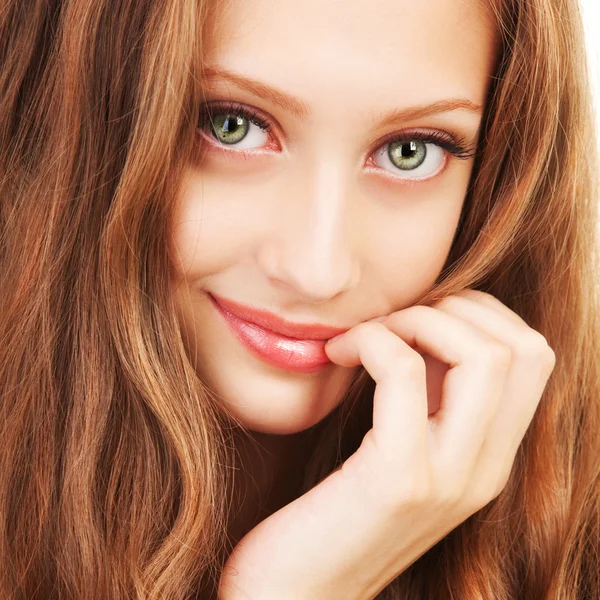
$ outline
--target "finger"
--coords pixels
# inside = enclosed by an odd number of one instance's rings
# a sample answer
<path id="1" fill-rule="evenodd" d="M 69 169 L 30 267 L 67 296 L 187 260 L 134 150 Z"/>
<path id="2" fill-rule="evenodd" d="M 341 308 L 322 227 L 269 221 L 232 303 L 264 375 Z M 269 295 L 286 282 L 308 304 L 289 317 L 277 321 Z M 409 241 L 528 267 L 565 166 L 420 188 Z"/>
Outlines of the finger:
<path id="1" fill-rule="evenodd" d="M 539 393 L 544 386 L 549 375 L 544 349 L 544 340 L 521 319 L 506 318 L 506 311 L 499 311 L 497 303 L 489 302 L 489 297 L 484 300 L 480 297 L 475 301 L 466 296 L 455 296 L 446 298 L 438 304 L 437 308 L 447 313 L 452 314 L 472 324 L 509 347 L 513 358 L 505 386 L 505 399 L 500 403 L 498 412 L 495 417 L 495 427 L 500 427 L 497 435 L 508 444 L 511 442 L 511 433 L 515 433 L 519 438 L 523 437 L 539 401 Z"/>
<path id="2" fill-rule="evenodd" d="M 331 361 L 342 366 L 351 367 L 362 364 L 376 383 L 373 401 L 373 428 L 371 436 L 378 449 L 391 459 L 403 461 L 426 455 L 428 430 L 425 368 L 422 357 L 396 335 L 389 331 L 385 325 L 379 322 L 363 322 L 337 338 L 328 342 L 325 348 Z"/>
<path id="3" fill-rule="evenodd" d="M 485 305 L 498 311 L 516 324 L 528 327 L 527 323 L 516 313 L 497 298 L 490 294 L 477 290 L 465 288 L 454 295 L 459 296 L 472 300 L 474 302 Z"/>
<path id="4" fill-rule="evenodd" d="M 497 339 L 510 348 L 513 359 L 505 383 L 503 397 L 491 424 L 481 452 L 480 461 L 488 464 L 492 458 L 497 462 L 499 458 L 503 458 L 502 474 L 508 476 L 518 448 L 533 418 L 553 367 L 552 357 L 545 347 L 545 341 L 521 319 L 506 318 L 506 312 L 499 310 L 496 303 L 485 301 L 474 301 L 468 296 L 456 296 L 445 299 L 437 305 L 438 310 L 454 315 L 474 325 Z"/>
<path id="5" fill-rule="evenodd" d="M 443 382 L 440 409 L 429 418 L 434 426 L 441 462 L 449 467 L 472 469 L 487 433 L 487 429 L 497 410 L 510 360 L 508 349 L 483 331 L 462 319 L 431 307 L 414 306 L 390 315 L 384 325 L 410 345 L 414 344 L 438 360 L 450 365 Z"/>

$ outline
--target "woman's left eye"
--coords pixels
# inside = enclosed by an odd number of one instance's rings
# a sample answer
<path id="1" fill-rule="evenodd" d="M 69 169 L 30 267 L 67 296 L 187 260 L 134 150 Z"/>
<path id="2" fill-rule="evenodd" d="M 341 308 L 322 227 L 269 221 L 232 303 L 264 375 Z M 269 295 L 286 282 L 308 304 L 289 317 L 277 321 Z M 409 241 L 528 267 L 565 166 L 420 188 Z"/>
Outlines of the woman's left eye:
<path id="1" fill-rule="evenodd" d="M 445 152 L 439 145 L 428 143 L 419 139 L 413 139 L 409 139 L 390 142 L 383 145 L 374 153 L 374 163 L 379 166 L 396 174 L 401 174 L 402 178 L 413 179 L 426 179 L 436 174 L 441 168 L 445 161 Z"/>
<path id="2" fill-rule="evenodd" d="M 415 130 L 393 136 L 376 149 L 369 161 L 390 173 L 398 179 L 423 180 L 433 177 L 441 170 L 446 161 L 446 155 L 450 154 L 460 159 L 467 159 L 475 156 L 474 150 L 461 139 L 456 139 L 448 133 L 437 131 L 433 132 Z M 209 137 L 209 143 L 224 149 L 243 152 L 254 149 L 265 149 L 271 136 L 272 127 L 266 117 L 236 102 L 226 102 L 211 108 L 210 112 L 206 111 L 201 115 L 199 127 L 205 137 Z"/>

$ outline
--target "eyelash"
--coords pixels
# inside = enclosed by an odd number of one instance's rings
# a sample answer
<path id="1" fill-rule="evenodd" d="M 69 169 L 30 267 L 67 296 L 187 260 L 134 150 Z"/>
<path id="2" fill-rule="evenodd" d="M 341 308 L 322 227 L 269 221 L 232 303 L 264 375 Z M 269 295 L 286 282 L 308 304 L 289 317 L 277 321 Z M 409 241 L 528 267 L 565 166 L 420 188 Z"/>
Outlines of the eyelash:
<path id="1" fill-rule="evenodd" d="M 242 116 L 255 124 L 267 132 L 271 132 L 273 128 L 267 119 L 261 116 L 259 113 L 243 104 L 231 101 L 224 101 L 222 102 L 216 102 L 210 105 L 210 109 L 206 107 L 201 111 L 200 126 L 204 126 L 211 121 L 211 113 L 217 114 L 226 113 L 234 113 Z"/>
<path id="2" fill-rule="evenodd" d="M 406 142 L 416 140 L 437 145 L 458 159 L 463 160 L 470 159 L 476 156 L 475 148 L 467 142 L 464 137 L 456 137 L 445 132 L 437 131 L 426 131 L 415 129 L 399 133 L 393 133 L 383 138 L 375 149 L 401 141 Z M 253 123 L 262 130 L 270 134 L 273 132 L 273 127 L 267 118 L 257 111 L 241 103 L 229 101 L 211 103 L 210 108 L 204 108 L 201 112 L 199 123 L 199 128 L 205 128 L 212 120 L 212 114 L 233 113 L 242 117 Z M 234 152 L 244 152 L 242 149 Z"/>

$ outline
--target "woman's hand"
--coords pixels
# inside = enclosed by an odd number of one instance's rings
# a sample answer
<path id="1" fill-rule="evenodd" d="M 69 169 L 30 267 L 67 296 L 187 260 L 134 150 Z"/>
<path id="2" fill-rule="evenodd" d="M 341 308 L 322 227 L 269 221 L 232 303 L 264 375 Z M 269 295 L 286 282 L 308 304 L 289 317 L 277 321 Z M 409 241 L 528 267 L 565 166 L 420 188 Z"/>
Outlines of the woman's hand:
<path id="1" fill-rule="evenodd" d="M 224 567 L 218 595 L 221 600 L 334 600 L 371 600 L 406 568 L 452 530 L 500 494 L 508 480 L 518 447 L 531 421 L 555 363 L 555 355 L 543 337 L 492 295 L 473 290 L 464 290 L 430 307 L 414 306 L 390 314 L 384 322 L 363 322 L 325 346 L 331 361 L 346 368 L 362 364 L 376 383 L 373 410 L 373 428 L 366 434 L 359 449 L 322 482 L 257 525 L 237 545 Z M 437 384 L 429 376 L 430 364 L 442 375 Z M 430 415 L 432 405 L 440 409 Z"/>

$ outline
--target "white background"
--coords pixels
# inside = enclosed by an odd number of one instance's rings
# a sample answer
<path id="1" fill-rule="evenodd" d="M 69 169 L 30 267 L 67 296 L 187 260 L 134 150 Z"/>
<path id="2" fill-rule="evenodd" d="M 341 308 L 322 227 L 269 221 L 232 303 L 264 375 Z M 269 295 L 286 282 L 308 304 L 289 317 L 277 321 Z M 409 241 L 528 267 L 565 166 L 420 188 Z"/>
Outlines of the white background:
<path id="1" fill-rule="evenodd" d="M 600 146 L 600 4 L 599 0 L 580 0 L 586 32 L 586 41 L 590 65 L 591 78 L 593 87 L 595 109 L 596 113 L 596 129 L 598 133 L 597 139 Z M 600 177 L 600 163 L 598 166 L 598 177 Z M 598 225 L 600 233 L 600 220 Z"/>
<path id="2" fill-rule="evenodd" d="M 594 92 L 596 111 L 596 120 L 597 128 L 600 138 L 600 2 L 597 0 L 580 0 L 586 31 L 586 40 L 590 62 L 590 67 Z"/>

